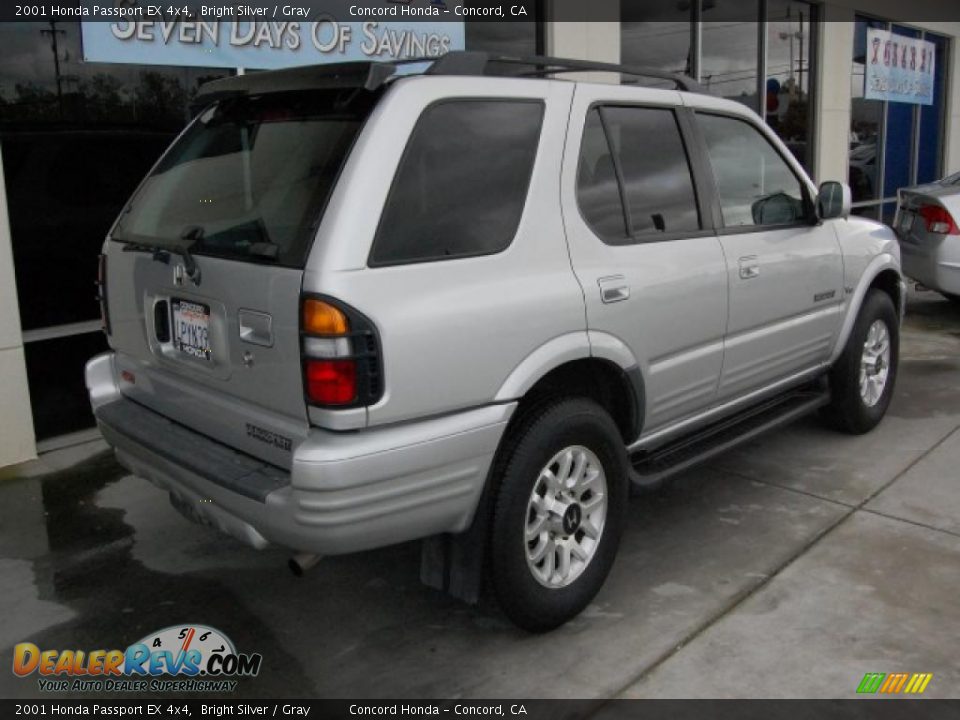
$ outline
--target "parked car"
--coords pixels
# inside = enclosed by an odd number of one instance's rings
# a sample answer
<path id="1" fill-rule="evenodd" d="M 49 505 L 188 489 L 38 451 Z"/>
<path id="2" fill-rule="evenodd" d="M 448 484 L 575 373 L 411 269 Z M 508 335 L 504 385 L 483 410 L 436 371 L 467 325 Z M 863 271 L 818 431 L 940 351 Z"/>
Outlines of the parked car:
<path id="1" fill-rule="evenodd" d="M 318 558 L 424 538 L 423 579 L 460 597 L 475 599 L 486 576 L 512 621 L 535 632 L 556 627 L 586 608 L 610 571 L 626 519 L 629 485 L 643 487 L 818 408 L 840 429 L 856 434 L 871 430 L 887 410 L 895 380 L 904 292 L 896 237 L 888 227 L 850 216 L 850 189 L 834 182 L 817 189 L 782 142 L 744 105 L 697 93 L 695 83 L 668 75 L 684 91 L 492 74 L 505 61 L 470 52 L 449 54 L 421 75 L 396 76 L 393 64 L 350 64 L 259 73 L 211 83 L 203 92 L 208 105 L 152 170 L 115 223 L 103 247 L 103 308 L 111 352 L 90 360 L 86 378 L 99 426 L 123 465 L 167 491 L 178 509 L 258 547 L 274 543 L 295 551 L 291 567 L 301 572 Z M 532 75 L 627 68 L 596 63 L 524 59 Z"/>
<path id="2" fill-rule="evenodd" d="M 934 182 L 899 190 L 897 208 L 894 224 L 900 242 L 904 273 L 927 287 L 939 292 L 952 301 L 960 303 L 960 228 L 956 222 L 960 208 L 960 172 Z"/>

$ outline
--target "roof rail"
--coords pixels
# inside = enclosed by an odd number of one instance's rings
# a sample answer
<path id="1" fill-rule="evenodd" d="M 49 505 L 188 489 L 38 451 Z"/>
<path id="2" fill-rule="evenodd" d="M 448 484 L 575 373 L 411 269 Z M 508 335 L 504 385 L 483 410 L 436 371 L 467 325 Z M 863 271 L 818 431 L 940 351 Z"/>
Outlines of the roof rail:
<path id="1" fill-rule="evenodd" d="M 436 59 L 426 73 L 438 75 L 496 75 L 489 66 L 498 65 L 530 66 L 531 71 L 519 73 L 519 77 L 540 77 L 559 73 L 593 71 L 610 72 L 637 77 L 644 77 L 673 82 L 678 90 L 706 94 L 706 90 L 697 82 L 689 77 L 655 68 L 623 65 L 595 61 L 581 60 L 543 56 L 499 56 L 477 51 L 452 51 Z"/>
<path id="2" fill-rule="evenodd" d="M 224 97 L 317 88 L 354 88 L 375 91 L 396 75 L 399 67 L 405 65 L 430 63 L 424 73 L 430 75 L 467 76 L 502 76 L 507 73 L 497 71 L 497 66 L 527 66 L 529 71 L 509 74 L 515 77 L 539 77 L 568 72 L 599 71 L 671 81 L 682 91 L 706 93 L 704 89 L 691 78 L 654 68 L 636 67 L 600 62 L 539 56 L 514 57 L 493 55 L 478 51 L 453 51 L 439 57 L 422 57 L 380 62 L 365 61 L 294 67 L 262 73 L 253 73 L 214 80 L 201 86 L 194 103 L 199 108 Z"/>

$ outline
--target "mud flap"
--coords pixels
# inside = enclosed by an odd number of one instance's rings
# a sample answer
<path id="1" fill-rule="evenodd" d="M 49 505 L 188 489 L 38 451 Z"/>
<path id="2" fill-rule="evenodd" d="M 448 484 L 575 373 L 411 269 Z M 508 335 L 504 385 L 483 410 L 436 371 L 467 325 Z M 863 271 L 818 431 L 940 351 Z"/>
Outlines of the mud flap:
<path id="1" fill-rule="evenodd" d="M 480 502 L 471 526 L 462 533 L 431 536 L 422 540 L 420 579 L 425 585 L 444 592 L 457 599 L 472 605 L 478 605 L 483 583 L 485 558 L 487 547 L 490 511 L 488 502 Z"/>

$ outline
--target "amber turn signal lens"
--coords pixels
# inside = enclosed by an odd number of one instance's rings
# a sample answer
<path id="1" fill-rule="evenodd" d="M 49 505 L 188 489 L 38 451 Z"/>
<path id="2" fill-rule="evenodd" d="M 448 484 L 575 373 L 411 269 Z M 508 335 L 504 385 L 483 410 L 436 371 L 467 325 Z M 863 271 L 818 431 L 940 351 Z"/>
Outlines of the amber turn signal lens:
<path id="1" fill-rule="evenodd" d="M 305 333 L 315 335 L 343 335 L 349 333 L 349 323 L 345 314 L 337 308 L 320 300 L 309 298 L 304 301 L 303 308 L 303 328 Z"/>

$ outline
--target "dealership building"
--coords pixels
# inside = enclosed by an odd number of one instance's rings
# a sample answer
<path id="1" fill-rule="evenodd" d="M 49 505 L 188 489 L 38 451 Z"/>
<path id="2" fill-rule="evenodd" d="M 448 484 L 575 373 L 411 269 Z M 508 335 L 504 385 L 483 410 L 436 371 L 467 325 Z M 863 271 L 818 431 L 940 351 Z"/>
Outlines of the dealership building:
<path id="1" fill-rule="evenodd" d="M 591 0 L 600 21 L 568 19 L 578 0 L 528 2 L 529 17 L 505 22 L 393 23 L 303 23 L 305 38 L 269 38 L 270 29 L 262 28 L 265 47 L 276 41 L 281 52 L 253 53 L 227 41 L 229 33 L 253 46 L 260 30 L 255 27 L 189 28 L 195 35 L 189 45 L 160 37 L 161 29 L 67 19 L 0 24 L 0 467 L 30 459 L 40 452 L 88 440 L 96 434 L 83 383 L 84 361 L 107 348 L 96 299 L 97 258 L 105 233 L 140 179 L 190 117 L 197 88 L 207 80 L 266 67 L 364 58 L 462 48 L 516 56 L 540 54 L 649 67 L 691 75 L 709 92 L 753 107 L 777 133 L 817 181 L 838 180 L 851 184 L 855 213 L 891 222 L 897 189 L 960 171 L 960 9 L 949 19 L 946 0 L 830 0 L 823 3 L 783 0 Z"/>

